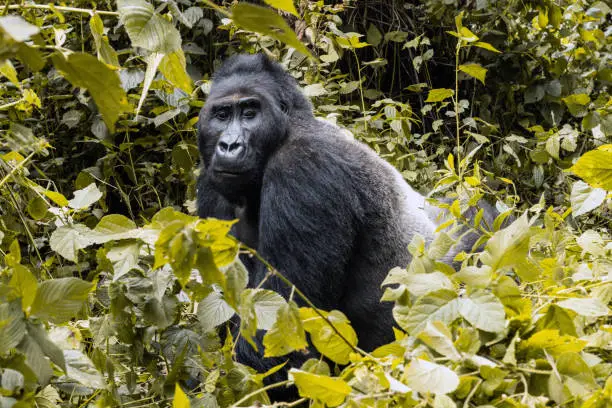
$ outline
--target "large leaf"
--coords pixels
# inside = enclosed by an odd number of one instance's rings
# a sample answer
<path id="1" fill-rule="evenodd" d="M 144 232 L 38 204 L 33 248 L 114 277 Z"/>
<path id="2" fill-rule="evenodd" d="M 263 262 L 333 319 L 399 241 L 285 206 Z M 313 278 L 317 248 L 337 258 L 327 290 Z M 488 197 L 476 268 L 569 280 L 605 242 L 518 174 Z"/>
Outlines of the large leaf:
<path id="1" fill-rule="evenodd" d="M 471 324 L 475 327 L 481 330 L 494 333 L 503 331 L 505 327 L 505 312 L 502 304 L 497 297 L 490 293 L 483 291 L 478 291 L 460 299 L 459 313 Z"/>
<path id="2" fill-rule="evenodd" d="M 605 190 L 600 188 L 593 188 L 583 181 L 576 181 L 572 187 L 570 199 L 572 210 L 572 215 L 575 217 L 585 214 L 600 206 L 604 201 L 607 194 Z"/>
<path id="3" fill-rule="evenodd" d="M 73 317 L 80 311 L 94 286 L 92 283 L 76 278 L 61 278 L 41 282 L 31 309 L 31 315 L 46 320 L 59 324 L 63 323 L 69 320 Z"/>
<path id="4" fill-rule="evenodd" d="M 425 328 L 427 322 L 440 321 L 449 326 L 455 319 L 459 317 L 459 305 L 457 296 L 455 292 L 447 289 L 442 289 L 428 294 L 419 298 L 411 308 L 396 306 L 393 310 L 394 317 L 400 326 L 411 334 L 416 335 Z"/>
<path id="5" fill-rule="evenodd" d="M 112 70 L 102 62 L 91 55 L 83 53 L 73 53 L 67 56 L 56 52 L 51 58 L 55 66 L 73 86 L 86 88 L 89 92 L 94 100 L 100 112 L 105 123 L 112 133 L 115 128 L 115 123 L 119 117 L 123 112 L 127 112 L 131 109 L 127 101 L 127 96 L 121 85 L 120 79 L 116 72 Z"/>
<path id="6" fill-rule="evenodd" d="M 271 9 L 242 2 L 239 2 L 232 7 L 232 20 L 239 26 L 247 30 L 257 32 L 274 38 L 294 48 L 305 55 L 311 56 L 311 53 L 299 39 L 283 18 Z"/>
<path id="7" fill-rule="evenodd" d="M 266 4 L 292 14 L 296 16 L 297 17 L 299 17 L 298 13 L 295 7 L 293 0 L 264 0 Z"/>
<path id="8" fill-rule="evenodd" d="M 15 42 L 23 42 L 28 40 L 32 36 L 38 33 L 41 30 L 36 26 L 31 24 L 24 20 L 21 16 L 11 15 L 6 15 L 1 17 L 0 18 L 0 30 L 9 35 Z"/>
<path id="9" fill-rule="evenodd" d="M 298 309 L 294 302 L 284 304 L 278 309 L 275 323 L 265 335 L 263 341 L 265 352 L 264 357 L 282 356 L 292 351 L 304 349 L 308 346 L 305 336 L 305 332 L 301 322 Z"/>
<path id="10" fill-rule="evenodd" d="M 129 36 L 133 46 L 143 48 L 149 51 L 164 54 L 169 54 L 181 48 L 181 39 L 180 34 L 176 28 L 168 21 L 155 12 L 154 6 L 145 0 L 117 0 L 117 8 L 120 14 L 120 20 L 124 25 Z"/>
<path id="11" fill-rule="evenodd" d="M 77 262 L 78 258 L 78 251 L 92 244 L 91 230 L 82 224 L 73 224 L 59 227 L 51 234 L 50 243 L 50 248 L 65 258 L 74 262 Z"/>
<path id="12" fill-rule="evenodd" d="M 193 92 L 192 81 L 186 71 L 186 61 L 185 56 L 182 50 L 178 49 L 172 53 L 164 56 L 159 65 L 159 69 L 166 79 L 176 87 L 179 88 L 188 93 Z"/>
<path id="13" fill-rule="evenodd" d="M 67 376 L 85 386 L 95 389 L 103 389 L 106 385 L 104 379 L 89 358 L 79 350 L 64 350 L 64 357 L 66 364 L 67 372 Z"/>
<path id="14" fill-rule="evenodd" d="M 451 89 L 444 88 L 440 88 L 438 89 L 434 89 L 430 90 L 427 98 L 424 102 L 440 102 L 445 100 L 448 98 L 452 97 L 454 95 L 454 91 Z"/>
<path id="15" fill-rule="evenodd" d="M 418 392 L 422 393 L 445 394 L 452 392 L 459 386 L 459 378 L 457 374 L 445 366 L 420 359 L 413 359 L 405 372 L 405 379 L 409 387 Z"/>
<path id="16" fill-rule="evenodd" d="M 473 63 L 469 64 L 459 65 L 459 70 L 479 80 L 483 84 L 485 84 L 485 77 L 488 70 L 479 64 Z"/>
<path id="17" fill-rule="evenodd" d="M 334 378 L 310 373 L 295 369 L 291 369 L 290 373 L 298 389 L 300 396 L 319 401 L 330 407 L 335 407 L 343 403 L 345 399 L 351 392 L 351 387 L 343 380 L 339 378 Z"/>
<path id="18" fill-rule="evenodd" d="M 302 320 L 304 328 L 310 335 L 311 340 L 316 349 L 331 360 L 339 364 L 347 364 L 349 361 L 349 355 L 353 351 L 353 347 L 357 345 L 357 337 L 355 332 L 347 318 L 339 311 L 326 312 L 320 311 L 334 326 L 335 330 L 330 325 L 330 324 L 312 309 L 304 307 L 300 309 L 300 317 Z"/>
<path id="19" fill-rule="evenodd" d="M 608 144 L 599 147 L 598 149 L 590 151 L 581 156 L 578 160 L 570 169 L 575 175 L 580 177 L 590 185 L 595 188 L 602 188 L 612 192 L 612 144 Z"/>
<path id="20" fill-rule="evenodd" d="M 74 193 L 74 198 L 68 201 L 69 206 L 74 209 L 85 209 L 87 208 L 102 198 L 103 194 L 97 187 L 95 183 L 92 183 L 83 189 L 77 190 Z"/>
<path id="21" fill-rule="evenodd" d="M 2 346 L 0 353 L 1 356 L 9 350 L 16 347 L 20 343 L 26 332 L 26 328 L 24 314 L 22 310 L 20 301 L 16 299 L 16 301 L 0 303 L 0 343 Z"/>
<path id="22" fill-rule="evenodd" d="M 275 292 L 268 290 L 260 289 L 256 289 L 253 295 L 253 300 L 257 323 L 257 328 L 263 330 L 269 330 L 274 325 L 278 309 L 287 303 L 282 296 Z"/>
<path id="23" fill-rule="evenodd" d="M 204 332 L 212 331 L 217 326 L 224 323 L 230 319 L 235 313 L 234 309 L 225 301 L 220 293 L 216 292 L 212 292 L 198 304 L 197 315 L 201 326 Z"/>
<path id="24" fill-rule="evenodd" d="M 562 308 L 571 310 L 582 316 L 591 317 L 601 317 L 610 315 L 610 311 L 606 305 L 601 300 L 594 298 L 573 298 L 563 300 L 557 303 L 557 306 Z"/>

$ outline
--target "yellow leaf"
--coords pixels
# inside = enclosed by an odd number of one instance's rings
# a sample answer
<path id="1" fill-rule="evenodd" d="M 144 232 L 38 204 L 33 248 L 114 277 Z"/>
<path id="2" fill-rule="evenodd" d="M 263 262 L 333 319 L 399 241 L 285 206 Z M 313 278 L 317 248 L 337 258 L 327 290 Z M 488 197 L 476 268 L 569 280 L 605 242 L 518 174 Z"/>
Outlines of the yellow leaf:
<path id="1" fill-rule="evenodd" d="M 454 91 L 452 89 L 444 88 L 440 88 L 436 89 L 432 89 L 429 93 L 427 98 L 424 102 L 440 102 L 454 95 Z"/>
<path id="2" fill-rule="evenodd" d="M 192 81 L 186 71 L 186 63 L 185 56 L 181 48 L 172 53 L 163 57 L 159 66 L 159 69 L 166 79 L 176 87 L 190 94 L 193 90 L 192 85 Z"/>
<path id="3" fill-rule="evenodd" d="M 479 37 L 468 29 L 469 28 L 464 27 L 463 26 L 459 32 L 460 36 L 461 34 L 461 39 L 467 42 L 473 42 L 478 41 Z"/>
<path id="4" fill-rule="evenodd" d="M 485 84 L 485 77 L 488 70 L 479 64 L 473 63 L 469 64 L 460 65 L 459 70 L 479 80 L 483 84 Z"/>
<path id="5" fill-rule="evenodd" d="M 578 160 L 570 169 L 570 171 L 581 178 L 591 186 L 595 188 L 602 188 L 612 192 L 612 144 L 607 144 L 599 147 L 598 149 L 590 151 L 581 156 Z"/>
<path id="6" fill-rule="evenodd" d="M 464 178 L 466 179 L 465 180 L 470 186 L 475 187 L 479 185 L 480 185 L 480 180 L 477 178 L 475 177 L 469 176 Z"/>
<path id="7" fill-rule="evenodd" d="M 173 408 L 190 408 L 190 402 L 187 396 L 181 388 L 177 382 L 175 385 L 175 391 L 173 403 Z"/>
<path id="8" fill-rule="evenodd" d="M 343 379 L 309 373 L 301 370 L 292 369 L 290 372 L 298 389 L 300 396 L 320 401 L 331 407 L 335 407 L 343 403 L 345 399 L 351 392 L 351 388 Z"/>
<path id="9" fill-rule="evenodd" d="M 293 0 L 265 0 L 265 3 L 271 6 L 284 11 L 292 14 L 296 16 L 297 17 L 299 17 L 298 13 L 294 5 Z"/>
<path id="10" fill-rule="evenodd" d="M 540 29 L 545 29 L 548 24 L 549 21 L 547 9 L 540 9 L 539 12 L 537 22 Z"/>
<path id="11" fill-rule="evenodd" d="M 477 47 L 485 49 L 493 52 L 500 53 L 502 52 L 500 51 L 490 44 L 486 42 L 483 42 L 479 41 L 472 44 L 471 45 L 477 46 Z"/>

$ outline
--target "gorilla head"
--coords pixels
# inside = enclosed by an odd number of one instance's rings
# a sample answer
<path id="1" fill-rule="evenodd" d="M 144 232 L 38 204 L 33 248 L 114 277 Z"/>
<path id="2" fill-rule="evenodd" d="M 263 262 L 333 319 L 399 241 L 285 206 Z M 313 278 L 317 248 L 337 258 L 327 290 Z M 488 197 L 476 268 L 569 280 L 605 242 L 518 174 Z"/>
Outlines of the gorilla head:
<path id="1" fill-rule="evenodd" d="M 257 199 L 259 189 L 261 185 L 265 164 L 270 154 L 279 146 L 283 144 L 288 134 L 289 116 L 311 111 L 310 104 L 297 88 L 295 80 L 280 67 L 261 54 L 255 55 L 237 55 L 229 59 L 214 75 L 212 88 L 207 102 L 200 114 L 199 123 L 199 147 L 209 179 L 212 187 L 232 203 L 238 204 L 246 200 Z"/>

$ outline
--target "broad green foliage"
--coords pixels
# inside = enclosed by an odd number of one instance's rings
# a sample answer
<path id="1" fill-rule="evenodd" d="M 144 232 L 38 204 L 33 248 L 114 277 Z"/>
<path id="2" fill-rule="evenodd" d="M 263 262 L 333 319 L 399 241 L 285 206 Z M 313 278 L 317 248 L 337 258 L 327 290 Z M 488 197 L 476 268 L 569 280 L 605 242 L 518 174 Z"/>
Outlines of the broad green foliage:
<path id="1" fill-rule="evenodd" d="M 271 358 L 312 350 L 322 355 L 290 369 L 288 379 L 271 387 L 295 384 L 303 402 L 312 407 L 560 407 L 605 408 L 612 398 L 611 361 L 612 245 L 610 236 L 612 137 L 610 6 L 595 0 L 522 2 L 515 0 L 466 2 L 459 11 L 453 2 L 434 0 L 419 2 L 335 2 L 267 0 L 258 5 L 242 2 L 121 0 L 115 3 L 77 0 L 66 3 L 3 2 L 0 26 L 0 406 L 160 406 L 222 408 L 268 405 L 263 379 L 284 368 L 284 362 L 261 374 L 233 360 L 238 335 Z M 381 284 L 396 321 L 395 340 L 374 350 L 363 350 L 348 318 L 338 310 L 319 310 L 295 289 L 289 299 L 252 284 L 241 258 L 258 255 L 228 235 L 234 222 L 194 217 L 198 155 L 195 126 L 216 66 L 233 52 L 265 52 L 283 63 L 311 99 L 317 115 L 340 126 L 344 135 L 367 142 L 416 187 L 432 191 L 430 202 L 441 209 L 438 232 L 431 243 L 416 235 L 408 248 L 412 262 L 392 269 Z M 460 234 L 479 232 L 477 244 L 451 259 L 448 254 Z M 494 202 L 500 214 L 494 221 L 477 208 L 482 197 Z M 269 264 L 266 277 L 286 278 Z M 265 331 L 262 342 L 254 341 L 258 330 Z"/>

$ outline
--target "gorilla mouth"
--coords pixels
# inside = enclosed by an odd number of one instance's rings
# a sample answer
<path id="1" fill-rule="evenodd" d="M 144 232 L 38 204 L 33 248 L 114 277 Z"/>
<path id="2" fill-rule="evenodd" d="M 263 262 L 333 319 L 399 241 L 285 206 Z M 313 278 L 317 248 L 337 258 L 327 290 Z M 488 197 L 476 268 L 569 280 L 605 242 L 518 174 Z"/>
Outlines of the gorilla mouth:
<path id="1" fill-rule="evenodd" d="M 221 169 L 214 169 L 213 171 L 216 176 L 221 177 L 239 177 L 244 176 L 245 172 L 235 170 Z"/>

